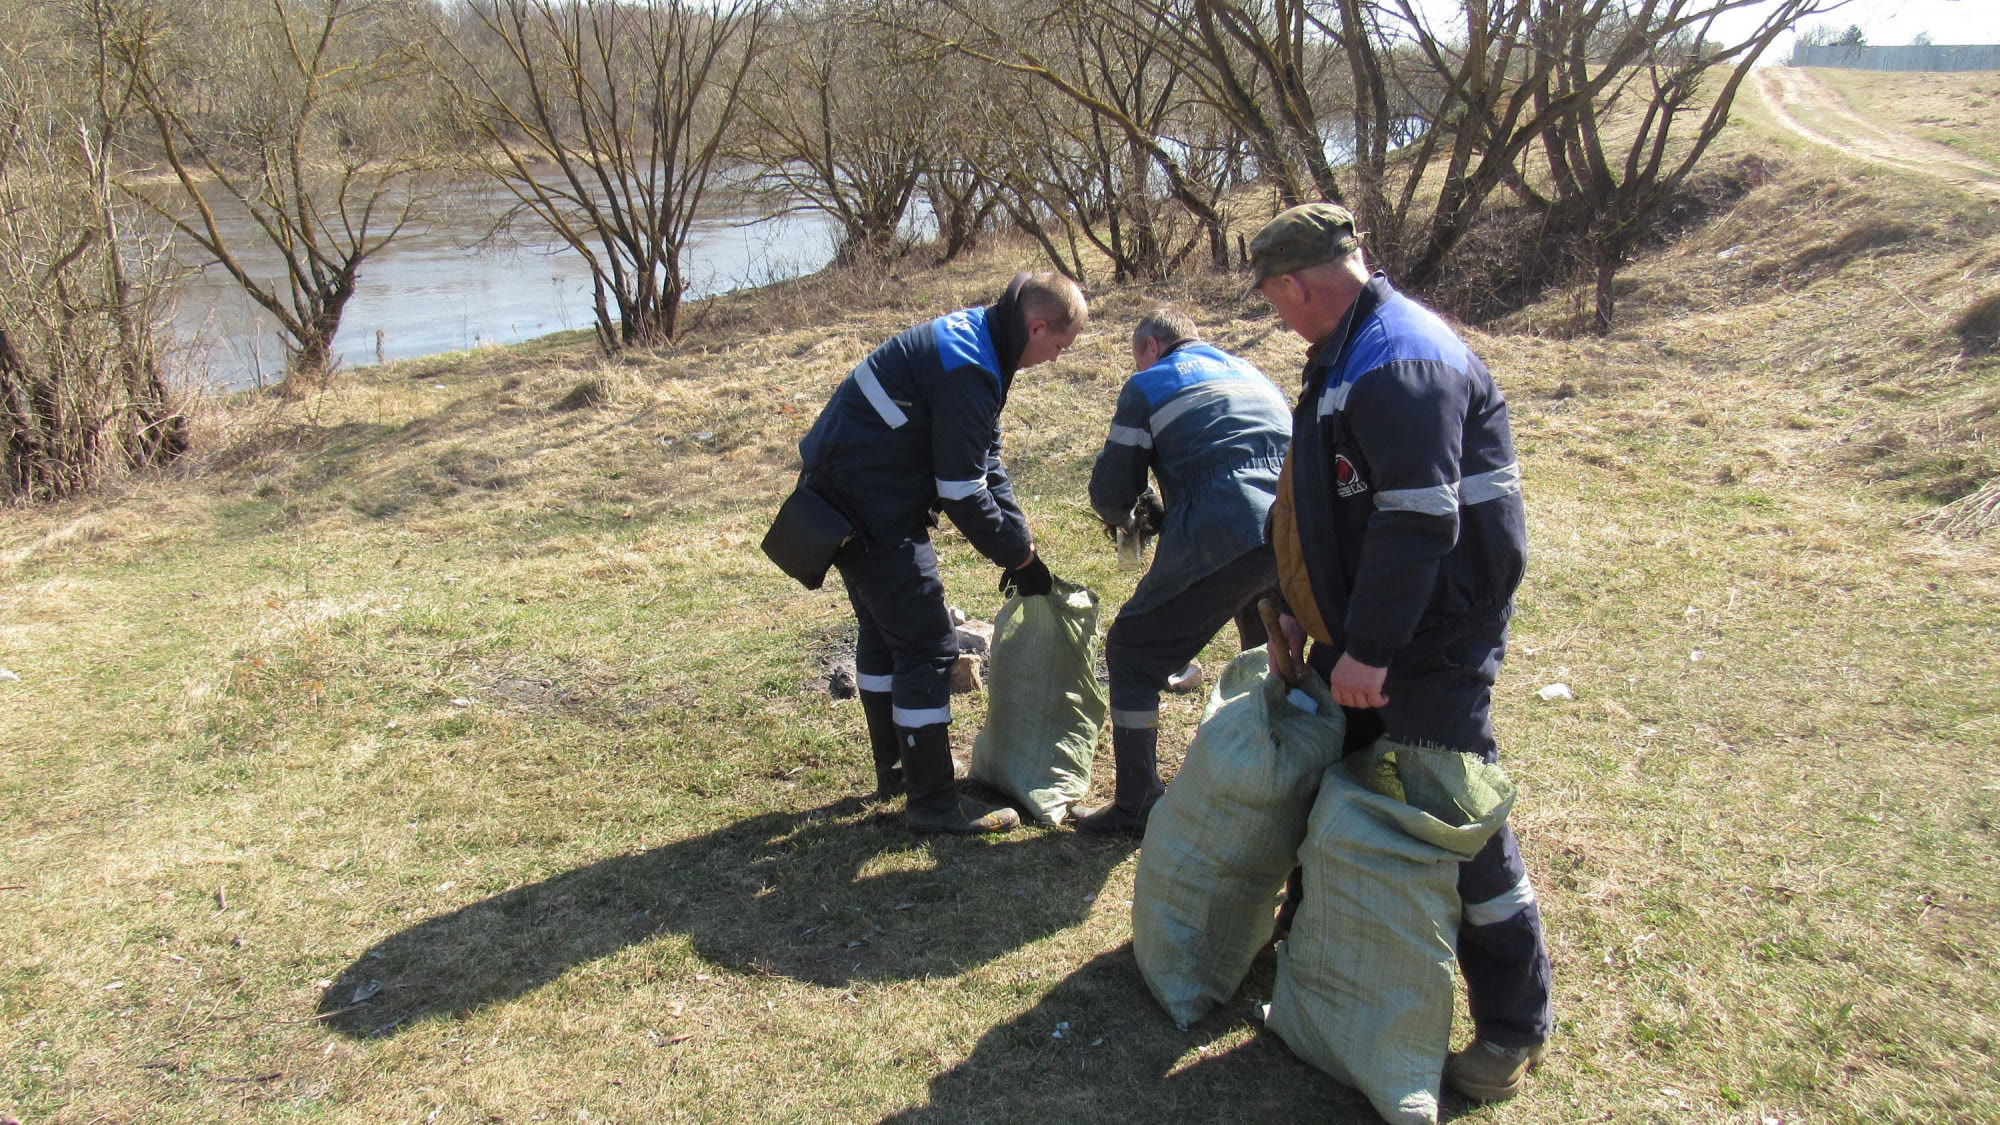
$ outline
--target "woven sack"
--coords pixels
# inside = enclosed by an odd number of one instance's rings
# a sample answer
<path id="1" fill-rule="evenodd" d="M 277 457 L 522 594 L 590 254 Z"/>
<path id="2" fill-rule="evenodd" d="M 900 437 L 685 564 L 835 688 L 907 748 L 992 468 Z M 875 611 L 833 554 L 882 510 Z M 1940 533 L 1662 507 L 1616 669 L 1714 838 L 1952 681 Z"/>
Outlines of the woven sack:
<path id="1" fill-rule="evenodd" d="M 1276 901 L 1295 862 L 1322 775 L 1341 755 L 1345 720 L 1320 677 L 1309 671 L 1297 690 L 1269 672 L 1269 653 L 1261 647 L 1240 654 L 1223 670 L 1179 773 L 1151 814 L 1135 877 L 1132 929 L 1135 954 L 1148 988 L 1179 1026 L 1189 1025 L 1235 993 L 1256 955 L 1271 939 Z"/>
<path id="2" fill-rule="evenodd" d="M 1058 579 L 1049 595 L 1009 598 L 996 619 L 986 679 L 987 718 L 974 744 L 970 775 L 1010 795 L 1043 823 L 1055 824 L 1088 792 L 1097 739 L 1109 713 L 1108 694 L 1096 679 L 1098 600 L 1088 589 Z"/>
<path id="3" fill-rule="evenodd" d="M 1364 1094 L 1386 1121 L 1400 1125 L 1436 1123 L 1442 1069 L 1448 1052 L 1454 1001 L 1455 948 L 1461 908 L 1456 885 L 1460 863 L 1473 857 L 1505 821 L 1516 791 L 1501 769 L 1472 755 L 1382 741 L 1326 771 L 1300 856 L 1305 896 L 1280 953 L 1267 1026 L 1299 1056 Z"/>

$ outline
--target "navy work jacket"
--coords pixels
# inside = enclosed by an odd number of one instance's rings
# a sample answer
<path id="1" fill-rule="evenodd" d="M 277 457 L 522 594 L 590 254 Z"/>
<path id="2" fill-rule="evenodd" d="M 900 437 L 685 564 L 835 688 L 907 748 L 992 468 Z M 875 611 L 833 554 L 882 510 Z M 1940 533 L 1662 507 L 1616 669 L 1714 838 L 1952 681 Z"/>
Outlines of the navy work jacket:
<path id="1" fill-rule="evenodd" d="M 1002 462 L 998 419 L 1012 380 L 998 356 L 988 324 L 988 307 L 958 311 L 903 331 L 868 355 L 842 382 L 799 447 L 809 483 L 847 513 L 870 543 L 928 538 L 929 514 L 938 503 L 979 553 L 1001 567 L 1020 564 L 1031 549 L 1031 538 Z"/>
<path id="2" fill-rule="evenodd" d="M 1118 399 L 1108 437 L 1093 470 L 1089 491 L 1094 510 L 1106 524 L 1124 525 L 1146 484 L 1149 470 L 1157 477 L 1166 517 L 1152 565 L 1124 609 L 1134 613 L 1149 611 L 1263 543 L 1264 526 L 1290 439 L 1292 423 L 1285 395 L 1252 364 L 1199 341 L 1184 343 L 1126 381 Z"/>
<path id="3" fill-rule="evenodd" d="M 1315 601 L 1337 644 L 1364 664 L 1383 668 L 1400 650 L 1448 640 L 1471 625 L 1506 620 L 1527 559 L 1521 479 L 1503 395 L 1478 357 L 1438 316 L 1397 291 L 1380 272 L 1369 281 L 1337 330 L 1316 346 L 1306 366 L 1294 420 L 1292 486 L 1299 544 Z"/>

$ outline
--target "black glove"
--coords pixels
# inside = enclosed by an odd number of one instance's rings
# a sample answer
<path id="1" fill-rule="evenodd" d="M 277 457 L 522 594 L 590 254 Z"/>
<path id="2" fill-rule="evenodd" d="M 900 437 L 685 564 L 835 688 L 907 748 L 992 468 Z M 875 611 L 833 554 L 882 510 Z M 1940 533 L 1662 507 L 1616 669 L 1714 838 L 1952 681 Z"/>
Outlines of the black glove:
<path id="1" fill-rule="evenodd" d="M 1149 541 L 1157 539 L 1164 526 L 1166 512 L 1160 496 L 1149 486 L 1138 498 L 1132 511 L 1122 524 L 1103 523 L 1103 531 L 1107 539 L 1115 542 L 1121 532 Z"/>
<path id="2" fill-rule="evenodd" d="M 1134 512 L 1134 522 L 1137 534 L 1148 540 L 1157 538 L 1164 526 L 1166 515 L 1165 507 L 1157 493 L 1152 488 L 1147 488 L 1138 499 Z"/>
<path id="3" fill-rule="evenodd" d="M 1004 595 L 1017 595 L 1027 597 L 1046 595 L 1051 593 L 1054 577 L 1037 553 L 1023 567 L 1003 569 L 997 589 Z"/>

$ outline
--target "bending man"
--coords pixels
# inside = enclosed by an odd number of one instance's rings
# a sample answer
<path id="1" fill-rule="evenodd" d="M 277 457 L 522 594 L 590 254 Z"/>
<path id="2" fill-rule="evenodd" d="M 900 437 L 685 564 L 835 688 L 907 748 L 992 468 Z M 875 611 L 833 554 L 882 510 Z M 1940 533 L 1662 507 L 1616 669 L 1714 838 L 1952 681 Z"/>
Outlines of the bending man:
<path id="1" fill-rule="evenodd" d="M 961 310 L 906 330 L 874 351 L 842 382 L 800 446 L 808 482 L 847 514 L 860 534 L 835 559 L 858 621 L 857 675 L 875 763 L 878 798 L 907 790 L 906 823 L 916 832 L 976 833 L 1008 830 L 1019 823 L 1012 808 L 989 809 L 958 797 L 949 740 L 951 671 L 959 653 L 928 531 L 940 508 L 981 554 L 1003 569 L 999 587 L 1029 595 L 1048 594 L 1053 578 L 1037 554 L 1000 457 L 999 415 L 1017 371 L 1053 359 L 1074 341 L 1087 323 L 1086 301 L 1074 283 L 1058 275 L 1022 273 L 994 305 Z"/>
<path id="2" fill-rule="evenodd" d="M 1091 505 L 1109 528 L 1130 529 L 1151 471 L 1165 503 L 1164 525 L 1153 564 L 1113 623 L 1106 639 L 1116 783 L 1114 802 L 1079 817 L 1077 827 L 1084 832 L 1143 834 L 1151 807 L 1165 791 L 1157 774 L 1158 696 L 1170 677 L 1196 655 L 1234 617 L 1243 648 L 1263 644 L 1264 631 L 1253 602 L 1276 584 L 1275 562 L 1262 534 L 1290 437 L 1291 420 L 1285 396 L 1256 367 L 1199 340 L 1195 324 L 1183 314 L 1162 310 L 1145 317 L 1133 331 L 1134 370 L 1121 391 L 1105 446 L 1097 459 L 1090 486 Z"/>

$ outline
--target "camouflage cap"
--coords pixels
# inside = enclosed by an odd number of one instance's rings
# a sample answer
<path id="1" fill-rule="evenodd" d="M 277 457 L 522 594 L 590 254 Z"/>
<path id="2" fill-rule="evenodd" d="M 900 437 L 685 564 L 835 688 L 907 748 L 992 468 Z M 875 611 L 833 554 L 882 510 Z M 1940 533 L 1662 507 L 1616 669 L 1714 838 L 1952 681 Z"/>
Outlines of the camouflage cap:
<path id="1" fill-rule="evenodd" d="M 1251 288 L 1255 289 L 1267 279 L 1340 259 L 1359 245 L 1352 213 L 1344 206 L 1323 202 L 1315 202 L 1292 207 L 1274 217 L 1255 235 L 1249 245 L 1249 258 L 1253 273 Z"/>

